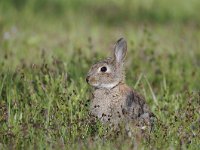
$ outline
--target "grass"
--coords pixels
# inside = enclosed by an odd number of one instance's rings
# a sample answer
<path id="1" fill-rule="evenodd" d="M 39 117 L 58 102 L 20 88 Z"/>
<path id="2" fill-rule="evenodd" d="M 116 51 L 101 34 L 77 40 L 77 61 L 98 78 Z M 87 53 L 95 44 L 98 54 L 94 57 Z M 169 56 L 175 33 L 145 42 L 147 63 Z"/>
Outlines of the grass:
<path id="1" fill-rule="evenodd" d="M 200 37 L 198 7 L 198 0 L 193 0 L 189 3 L 185 0 L 181 3 L 177 0 L 168 2 L 156 1 L 134 1 L 130 4 L 127 0 L 115 1 L 105 2 L 98 0 L 94 3 L 88 0 L 84 2 L 78 0 L 72 1 L 56 1 L 46 0 L 41 3 L 37 1 L 26 1 L 21 0 L 17 3 L 13 1 L 0 1 L 0 20 L 0 118 L 0 149 L 124 149 L 141 148 L 148 149 L 198 149 L 200 145 L 200 50 Z M 88 115 L 88 107 L 90 103 L 91 88 L 85 83 L 85 77 L 91 65 L 111 53 L 114 42 L 121 36 L 126 37 L 128 44 L 128 54 L 126 63 L 127 83 L 145 96 L 147 103 L 159 119 L 149 141 L 143 140 L 139 141 L 129 138 L 123 133 L 113 133 L 99 123 L 90 122 Z M 155 9 L 155 3 L 159 5 L 158 9 Z"/>

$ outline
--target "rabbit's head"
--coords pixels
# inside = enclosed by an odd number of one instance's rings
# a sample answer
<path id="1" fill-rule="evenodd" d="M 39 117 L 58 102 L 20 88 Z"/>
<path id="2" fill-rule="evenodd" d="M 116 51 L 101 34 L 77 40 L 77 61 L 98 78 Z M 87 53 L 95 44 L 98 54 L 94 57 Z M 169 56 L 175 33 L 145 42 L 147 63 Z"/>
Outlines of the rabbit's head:
<path id="1" fill-rule="evenodd" d="M 124 38 L 120 38 L 116 43 L 113 52 L 113 57 L 110 57 L 95 64 L 91 67 L 87 75 L 86 81 L 92 86 L 96 88 L 103 88 L 110 89 L 114 87 L 120 83 L 120 82 L 124 82 L 124 69 L 123 65 L 127 50 L 127 44 Z"/>

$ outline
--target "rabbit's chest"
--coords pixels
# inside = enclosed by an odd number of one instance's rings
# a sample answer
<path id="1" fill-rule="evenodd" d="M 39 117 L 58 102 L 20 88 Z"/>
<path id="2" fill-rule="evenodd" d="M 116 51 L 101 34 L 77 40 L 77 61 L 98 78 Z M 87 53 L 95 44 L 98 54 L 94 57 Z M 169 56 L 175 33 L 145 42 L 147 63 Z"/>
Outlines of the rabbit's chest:
<path id="1" fill-rule="evenodd" d="M 101 121 L 105 122 L 109 121 L 113 122 L 113 120 L 117 121 L 119 116 L 121 116 L 121 106 L 123 102 L 122 101 L 122 97 L 119 93 L 118 90 L 109 91 L 103 90 L 95 90 L 93 94 L 93 98 L 90 107 L 90 111 L 93 116 L 98 117 Z"/>

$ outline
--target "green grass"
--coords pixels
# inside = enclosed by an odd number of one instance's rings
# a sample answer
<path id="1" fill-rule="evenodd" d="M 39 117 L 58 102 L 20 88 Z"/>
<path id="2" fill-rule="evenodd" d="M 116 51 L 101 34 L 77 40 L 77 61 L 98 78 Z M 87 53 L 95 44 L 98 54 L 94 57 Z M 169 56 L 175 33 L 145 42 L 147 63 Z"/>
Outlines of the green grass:
<path id="1" fill-rule="evenodd" d="M 118 149 L 131 149 L 136 146 L 140 149 L 199 149 L 200 145 L 200 31 L 199 4 L 198 0 L 184 1 L 141 1 L 137 0 L 130 2 L 126 0 L 104 2 L 99 0 L 95 1 L 82 1 L 78 0 L 70 1 L 57 0 L 59 1 L 46 0 L 42 2 L 38 0 L 16 1 L 0 1 L 0 136 L 0 149 Z M 90 122 L 88 115 L 88 107 L 90 103 L 91 88 L 85 83 L 85 77 L 91 65 L 97 61 L 104 58 L 110 54 L 116 40 L 122 36 L 126 38 L 128 43 L 128 52 L 126 64 L 127 84 L 134 88 L 144 95 L 148 104 L 159 120 L 150 136 L 150 141 L 137 141 L 133 138 L 128 138 L 123 132 L 117 134 L 98 123 Z"/>

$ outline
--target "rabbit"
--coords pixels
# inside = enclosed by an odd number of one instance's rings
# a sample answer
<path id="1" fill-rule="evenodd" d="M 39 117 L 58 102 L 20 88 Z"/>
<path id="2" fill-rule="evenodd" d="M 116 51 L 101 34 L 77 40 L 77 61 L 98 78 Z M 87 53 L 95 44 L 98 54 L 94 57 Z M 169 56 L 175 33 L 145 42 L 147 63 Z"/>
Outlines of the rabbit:
<path id="1" fill-rule="evenodd" d="M 124 62 L 127 51 L 127 41 L 123 38 L 121 38 L 116 42 L 113 53 L 113 56 L 98 62 L 91 67 L 88 73 L 86 78 L 86 82 L 94 88 L 93 90 L 91 102 L 90 107 L 90 114 L 96 118 L 98 118 L 103 124 L 108 123 L 116 127 L 122 122 L 129 123 L 136 125 L 142 129 L 147 127 L 151 128 L 153 124 L 152 121 L 155 116 L 150 110 L 148 106 L 145 101 L 144 97 L 142 96 L 125 84 L 125 75 Z"/>

